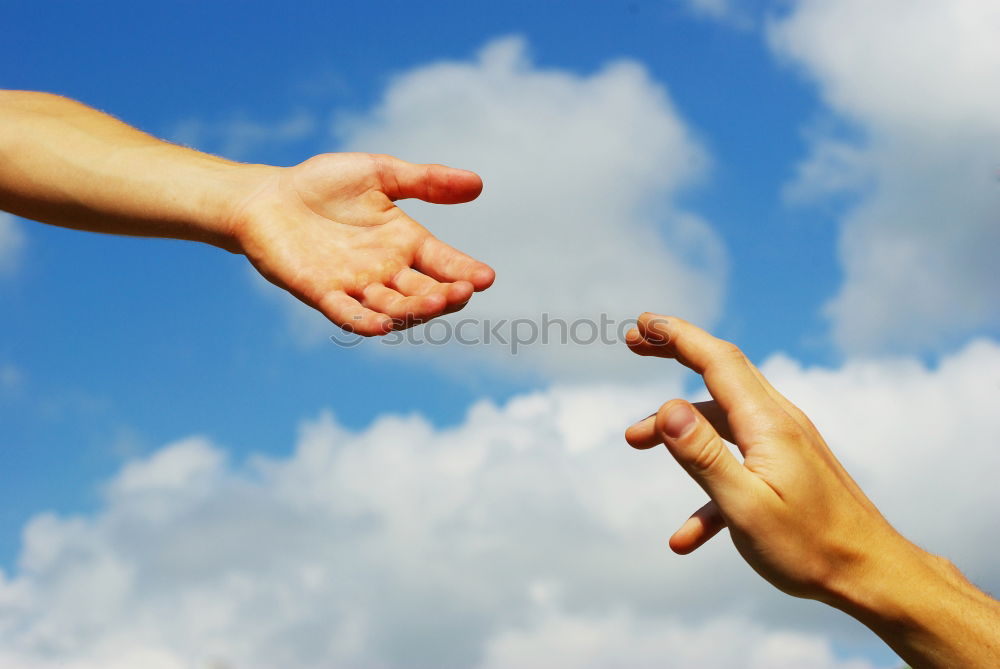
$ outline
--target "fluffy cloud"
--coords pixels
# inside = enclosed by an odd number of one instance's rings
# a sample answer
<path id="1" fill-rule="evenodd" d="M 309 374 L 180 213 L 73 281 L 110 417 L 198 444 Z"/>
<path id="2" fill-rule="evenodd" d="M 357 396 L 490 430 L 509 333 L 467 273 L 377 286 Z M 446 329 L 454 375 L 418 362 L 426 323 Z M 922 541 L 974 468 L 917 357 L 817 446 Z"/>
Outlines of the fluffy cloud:
<path id="1" fill-rule="evenodd" d="M 708 158 L 676 111 L 665 88 L 651 79 L 642 66 L 629 60 L 612 63 L 589 75 L 535 66 L 528 57 L 523 39 L 507 38 L 488 44 L 472 62 L 441 62 L 402 73 L 389 84 L 380 103 L 362 117 L 340 118 L 335 124 L 341 148 L 390 153 L 416 162 L 439 162 L 476 170 L 484 176 L 486 190 L 477 202 L 450 208 L 408 201 L 401 206 L 446 241 L 496 266 L 498 282 L 450 322 L 466 317 L 497 321 L 522 318 L 540 322 L 543 312 L 571 324 L 580 319 L 599 321 L 601 313 L 619 322 L 649 309 L 682 312 L 699 323 L 710 324 L 719 313 L 725 277 L 725 254 L 719 238 L 703 220 L 674 206 L 674 195 L 704 172 Z M 493 362 L 499 368 L 538 371 L 561 379 L 623 377 L 636 371 L 621 344 L 533 346 L 512 359 L 505 345 L 450 349 L 438 362 L 471 356 Z M 577 339 L 586 341 L 594 330 L 581 324 Z M 550 337 L 560 338 L 562 326 L 553 326 Z M 329 335 L 330 326 L 323 324 L 318 331 Z M 441 350 L 427 345 L 417 350 Z"/>
<path id="2" fill-rule="evenodd" d="M 38 515 L 27 525 L 18 569 L 0 581 L 0 665 L 24 667 L 175 667 L 608 666 L 651 666 L 669 659 L 675 667 L 867 667 L 833 654 L 831 648 L 879 648 L 863 628 L 816 603 L 790 599 L 771 589 L 740 561 L 724 534 L 689 558 L 670 555 L 665 538 L 704 499 L 661 449 L 636 453 L 622 443 L 622 428 L 680 391 L 675 383 L 642 388 L 614 385 L 559 388 L 518 397 L 502 406 L 480 401 L 458 426 L 438 430 L 418 416 L 384 416 L 362 432 L 347 431 L 327 414 L 305 424 L 290 455 L 231 463 L 222 448 L 199 437 L 183 440 L 126 465 L 105 487 L 105 501 L 96 513 L 76 516 Z M 1000 344 L 981 340 L 932 369 L 907 359 L 853 363 L 837 370 L 804 367 L 781 355 L 763 365 L 778 387 L 808 410 L 852 471 L 895 524 L 931 550 L 948 553 L 983 587 L 1000 589 L 1000 572 L 992 555 L 995 519 L 982 509 L 1000 509 L 1000 492 L 992 479 L 1000 417 L 995 410 L 1000 382 Z"/>
<path id="3" fill-rule="evenodd" d="M 597 617 L 571 616 L 547 609 L 537 615 L 538 619 L 529 629 L 504 632 L 489 643 L 483 669 L 502 669 L 510 667 L 568 669 L 592 669 L 610 667 L 657 668 L 667 666 L 677 669 L 713 669 L 738 666 L 743 669 L 872 669 L 874 665 L 864 660 L 844 660 L 836 658 L 828 641 L 819 636 L 769 630 L 745 619 L 722 619 L 699 625 L 686 624 L 677 620 L 641 619 L 619 612 Z"/>
<path id="4" fill-rule="evenodd" d="M 1000 151 L 1000 99 L 993 84 L 1000 67 L 1000 4 L 977 0 L 868 2 L 864 0 L 797 0 L 786 15 L 769 26 L 770 41 L 775 51 L 793 62 L 819 86 L 820 95 L 833 114 L 851 129 L 851 139 L 836 133 L 818 134 L 788 193 L 799 199 L 847 191 L 856 199 L 843 216 L 839 251 L 846 278 L 840 291 L 827 306 L 836 342 L 846 351 L 934 351 L 976 333 L 1000 331 L 1000 305 L 994 255 L 1000 244 Z"/>
<path id="5" fill-rule="evenodd" d="M 22 251 L 25 244 L 25 235 L 18 220 L 13 216 L 4 212 L 0 211 L 0 276 L 12 274 L 19 265 Z"/>

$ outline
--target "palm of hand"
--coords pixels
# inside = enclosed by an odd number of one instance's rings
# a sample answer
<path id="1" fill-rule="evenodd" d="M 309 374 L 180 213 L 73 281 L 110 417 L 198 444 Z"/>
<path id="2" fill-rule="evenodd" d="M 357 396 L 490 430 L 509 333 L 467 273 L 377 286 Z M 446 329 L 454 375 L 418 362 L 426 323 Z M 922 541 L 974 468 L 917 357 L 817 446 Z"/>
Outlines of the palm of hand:
<path id="1" fill-rule="evenodd" d="M 375 335 L 461 308 L 476 290 L 483 290 L 493 282 L 493 270 L 442 242 L 393 204 L 396 199 L 415 197 L 437 203 L 455 203 L 474 199 L 481 189 L 481 181 L 474 173 L 437 166 L 413 165 L 390 157 L 361 154 L 326 154 L 270 174 L 243 205 L 235 224 L 242 250 L 264 277 L 325 314 L 335 324 L 360 334 Z"/>

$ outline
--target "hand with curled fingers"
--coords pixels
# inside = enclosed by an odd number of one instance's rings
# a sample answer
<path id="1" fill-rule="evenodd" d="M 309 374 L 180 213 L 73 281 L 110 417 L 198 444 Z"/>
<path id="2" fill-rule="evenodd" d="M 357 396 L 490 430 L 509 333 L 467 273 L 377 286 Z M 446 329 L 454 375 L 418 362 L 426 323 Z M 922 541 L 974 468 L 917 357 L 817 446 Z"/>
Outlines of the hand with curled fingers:
<path id="1" fill-rule="evenodd" d="M 266 279 L 287 290 L 344 329 L 366 336 L 378 335 L 463 308 L 474 292 L 491 286 L 495 275 L 491 268 L 439 240 L 395 205 L 398 199 L 415 198 L 434 203 L 451 204 L 474 200 L 482 190 L 482 181 L 476 173 L 437 165 L 417 165 L 384 155 L 343 153 L 319 155 L 291 168 L 264 168 L 247 197 L 235 207 L 229 227 L 241 250 Z"/>
<path id="2" fill-rule="evenodd" d="M 867 625 L 914 666 L 1000 666 L 1000 610 L 996 602 L 967 582 L 950 563 L 915 546 L 893 528 L 844 469 L 806 415 L 780 394 L 738 348 L 680 319 L 643 313 L 625 341 L 638 355 L 671 358 L 701 375 L 713 400 L 693 404 L 676 398 L 626 431 L 626 441 L 635 448 L 648 449 L 663 443 L 679 464 L 708 494 L 710 501 L 692 515 L 670 538 L 670 546 L 676 553 L 689 554 L 726 527 L 739 554 L 758 573 L 782 591 L 795 596 L 816 599 L 840 608 Z M 724 442 L 736 445 L 742 461 Z M 980 644 L 970 652 L 969 639 Z"/>

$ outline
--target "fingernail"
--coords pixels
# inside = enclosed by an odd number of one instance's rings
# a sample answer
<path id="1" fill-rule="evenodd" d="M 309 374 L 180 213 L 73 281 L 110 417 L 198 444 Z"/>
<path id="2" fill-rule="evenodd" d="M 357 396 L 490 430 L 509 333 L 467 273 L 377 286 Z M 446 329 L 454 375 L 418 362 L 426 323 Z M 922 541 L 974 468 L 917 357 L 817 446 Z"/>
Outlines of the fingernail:
<path id="1" fill-rule="evenodd" d="M 688 404 L 679 404 L 671 409 L 667 415 L 663 425 L 663 430 L 666 436 L 673 439 L 677 439 L 683 436 L 693 428 L 696 421 L 696 417 Z"/>
<path id="2" fill-rule="evenodd" d="M 646 338 L 648 342 L 660 345 L 664 345 L 670 342 L 670 333 L 668 329 L 669 320 L 659 316 L 654 316 L 647 321 L 645 325 L 646 331 Z"/>

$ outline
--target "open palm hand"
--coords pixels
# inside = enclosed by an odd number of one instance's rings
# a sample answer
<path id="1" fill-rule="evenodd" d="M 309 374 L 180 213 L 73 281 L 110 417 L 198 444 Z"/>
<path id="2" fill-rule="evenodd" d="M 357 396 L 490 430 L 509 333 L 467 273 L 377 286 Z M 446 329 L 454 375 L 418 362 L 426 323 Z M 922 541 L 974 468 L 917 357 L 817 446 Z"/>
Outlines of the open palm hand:
<path id="1" fill-rule="evenodd" d="M 379 335 L 462 308 L 474 292 L 491 286 L 495 272 L 488 266 L 443 243 L 394 204 L 397 199 L 414 198 L 447 205 L 472 200 L 480 194 L 483 185 L 476 173 L 435 165 L 415 165 L 386 155 L 356 154 L 321 154 L 293 167 L 270 170 L 236 212 L 232 225 L 241 250 L 265 278 L 317 309 L 340 327 L 364 335 Z"/>

